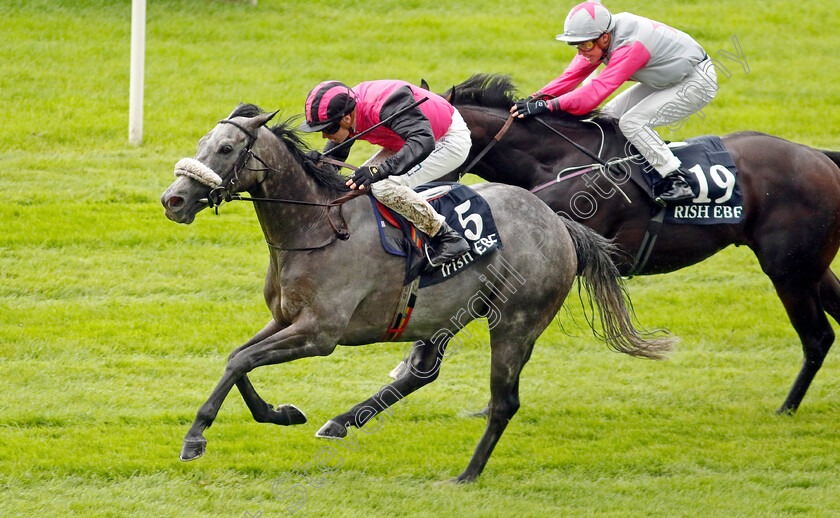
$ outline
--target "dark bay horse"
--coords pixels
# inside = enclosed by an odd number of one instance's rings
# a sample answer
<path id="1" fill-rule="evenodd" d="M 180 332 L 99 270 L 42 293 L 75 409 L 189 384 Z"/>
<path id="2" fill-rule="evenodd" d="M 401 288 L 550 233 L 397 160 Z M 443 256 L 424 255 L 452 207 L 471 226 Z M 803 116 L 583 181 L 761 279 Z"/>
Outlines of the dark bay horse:
<path id="1" fill-rule="evenodd" d="M 249 193 L 271 254 L 263 293 L 273 318 L 265 328 L 231 353 L 223 375 L 186 435 L 180 457 L 191 461 L 206 452 L 205 429 L 211 425 L 230 390 L 236 385 L 256 420 L 281 425 L 303 424 L 307 417 L 292 404 L 274 408 L 259 397 L 246 374 L 257 367 L 332 353 L 337 345 L 360 345 L 381 341 L 400 298 L 405 274 L 403 259 L 385 253 L 379 243 L 378 224 L 366 196 L 356 197 L 338 207 L 332 201 L 346 194 L 345 179 L 332 170 L 319 168 L 305 153 L 305 146 L 286 122 L 270 129 L 264 126 L 275 114 L 265 114 L 254 105 L 242 105 L 201 139 L 194 159 L 183 159 L 176 168 L 177 179 L 161 196 L 167 218 L 180 223 L 191 223 L 197 213 L 208 206 L 207 199 L 219 201 L 243 192 Z M 328 422 L 315 435 L 330 438 L 345 437 L 350 426 L 364 427 L 375 415 L 437 377 L 447 343 L 459 329 L 475 318 L 487 317 L 491 344 L 491 401 L 486 429 L 465 471 L 454 480 L 460 482 L 477 479 L 503 431 L 519 407 L 519 374 L 530 356 L 534 343 L 558 312 L 578 272 L 598 306 L 603 328 L 601 335 L 614 350 L 641 357 L 659 358 L 673 345 L 670 337 L 641 336 L 631 323 L 618 270 L 610 258 L 610 243 L 582 225 L 556 217 L 550 208 L 526 190 L 500 184 L 485 184 L 475 187 L 491 206 L 504 249 L 479 257 L 468 272 L 417 291 L 417 302 L 401 340 L 419 340 L 408 374 L 380 390 L 377 394 Z"/>
<path id="2" fill-rule="evenodd" d="M 516 120 L 470 172 L 490 181 L 516 185 L 533 191 L 556 212 L 566 214 L 616 242 L 621 253 L 614 257 L 623 274 L 654 274 L 670 272 L 696 263 L 733 244 L 750 246 L 775 288 L 802 343 L 805 361 L 779 413 L 795 412 L 834 341 L 834 334 L 825 312 L 837 321 L 840 317 L 840 283 L 829 267 L 840 245 L 840 153 L 818 150 L 755 131 L 737 132 L 721 138 L 738 167 L 743 197 L 744 217 L 739 224 L 701 225 L 661 224 L 656 242 L 643 268 L 631 271 L 638 263 L 634 260 L 645 238 L 654 207 L 649 195 L 631 180 L 621 184 L 627 200 L 605 174 L 582 175 L 557 183 L 558 173 L 570 167 L 593 163 L 593 159 L 544 126 L 543 122 L 604 159 L 624 158 L 626 141 L 611 119 L 595 116 L 590 120 L 565 114 L 549 114 L 537 119 Z M 472 133 L 472 149 L 468 164 L 491 143 L 508 118 L 509 110 L 516 98 L 514 86 L 506 75 L 476 75 L 446 92 L 467 123 Z M 589 205 L 574 207 L 577 193 L 588 193 Z"/>

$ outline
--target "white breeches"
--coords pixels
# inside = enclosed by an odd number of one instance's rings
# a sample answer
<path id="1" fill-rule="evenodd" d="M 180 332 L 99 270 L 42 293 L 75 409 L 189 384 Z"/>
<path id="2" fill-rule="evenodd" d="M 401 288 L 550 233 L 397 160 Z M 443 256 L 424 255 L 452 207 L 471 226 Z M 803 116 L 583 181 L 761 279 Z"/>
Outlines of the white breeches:
<path id="1" fill-rule="evenodd" d="M 689 75 L 680 83 L 664 89 L 658 89 L 639 83 L 627 89 L 605 105 L 601 110 L 602 114 L 619 119 L 619 128 L 628 140 L 663 177 L 677 169 L 681 164 L 658 134 L 653 128 L 668 125 L 684 120 L 698 112 L 714 98 L 718 88 L 716 72 L 712 61 L 708 58 L 699 63 Z"/>
<path id="2" fill-rule="evenodd" d="M 436 141 L 434 149 L 428 157 L 404 174 L 390 176 L 371 185 L 371 192 L 380 202 L 404 216 L 423 232 L 430 236 L 437 234 L 445 220 L 443 216 L 437 213 L 423 197 L 414 191 L 414 187 L 437 180 L 454 170 L 466 161 L 471 145 L 470 130 L 456 109 L 452 116 L 452 124 L 446 133 Z M 362 165 L 379 165 L 395 153 L 391 150 L 381 149 Z"/>

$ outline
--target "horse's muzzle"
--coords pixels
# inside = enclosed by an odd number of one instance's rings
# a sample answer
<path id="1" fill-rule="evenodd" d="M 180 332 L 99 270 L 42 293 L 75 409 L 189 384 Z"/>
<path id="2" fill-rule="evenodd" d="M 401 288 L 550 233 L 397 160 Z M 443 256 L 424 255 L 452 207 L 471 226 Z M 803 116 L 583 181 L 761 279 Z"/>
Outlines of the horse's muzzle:
<path id="1" fill-rule="evenodd" d="M 178 178 L 162 195 L 160 200 L 165 210 L 165 214 L 167 218 L 178 223 L 189 224 L 193 222 L 197 213 L 208 206 L 206 202 L 202 202 L 202 198 L 206 197 L 206 187 L 202 186 L 202 192 L 198 192 L 189 181 L 182 181 L 184 178 Z"/>

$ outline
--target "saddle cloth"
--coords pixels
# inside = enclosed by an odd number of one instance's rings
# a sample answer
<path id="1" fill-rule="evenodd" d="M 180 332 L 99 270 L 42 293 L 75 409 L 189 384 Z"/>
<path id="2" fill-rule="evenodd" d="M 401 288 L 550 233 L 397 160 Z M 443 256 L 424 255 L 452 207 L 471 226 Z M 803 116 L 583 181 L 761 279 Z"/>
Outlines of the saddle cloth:
<path id="1" fill-rule="evenodd" d="M 679 205 L 669 205 L 666 210 L 664 223 L 706 225 L 739 223 L 743 217 L 743 200 L 738 179 L 738 171 L 731 156 L 717 136 L 702 136 L 687 139 L 682 145 L 672 145 L 672 151 L 681 160 L 683 169 L 690 172 L 686 178 L 695 196 L 693 199 Z M 641 166 L 654 198 L 665 189 L 665 183 L 657 171 L 646 163 Z"/>
<path id="2" fill-rule="evenodd" d="M 422 288 L 442 282 L 467 269 L 481 256 L 503 247 L 489 205 L 477 192 L 462 183 L 433 182 L 419 186 L 415 190 L 423 194 L 436 211 L 445 216 L 447 223 L 464 237 L 471 246 L 471 250 L 459 258 L 437 267 L 432 267 L 426 257 L 425 246 L 433 241 L 403 217 L 380 203 L 372 195 L 368 195 L 379 226 L 381 245 L 386 252 L 406 258 L 406 271 L 404 284 L 408 284 L 420 276 L 419 287 Z"/>

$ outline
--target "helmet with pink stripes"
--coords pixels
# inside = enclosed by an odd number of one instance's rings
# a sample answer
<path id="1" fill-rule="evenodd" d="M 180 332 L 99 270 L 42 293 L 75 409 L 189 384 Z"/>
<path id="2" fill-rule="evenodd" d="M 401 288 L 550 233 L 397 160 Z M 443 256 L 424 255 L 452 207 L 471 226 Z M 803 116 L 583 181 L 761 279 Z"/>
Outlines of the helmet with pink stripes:
<path id="1" fill-rule="evenodd" d="M 556 39 L 571 44 L 575 44 L 596 39 L 613 28 L 613 21 L 612 16 L 608 9 L 599 3 L 588 1 L 574 6 L 565 19 L 563 34 L 557 35 Z"/>
<path id="2" fill-rule="evenodd" d="M 305 132 L 313 132 L 322 131 L 338 122 L 343 116 L 351 112 L 355 107 L 355 93 L 344 83 L 337 81 L 324 81 L 311 90 L 307 97 L 305 107 L 305 121 L 300 124 L 300 129 Z"/>

